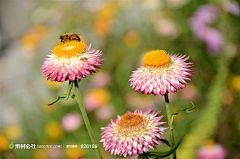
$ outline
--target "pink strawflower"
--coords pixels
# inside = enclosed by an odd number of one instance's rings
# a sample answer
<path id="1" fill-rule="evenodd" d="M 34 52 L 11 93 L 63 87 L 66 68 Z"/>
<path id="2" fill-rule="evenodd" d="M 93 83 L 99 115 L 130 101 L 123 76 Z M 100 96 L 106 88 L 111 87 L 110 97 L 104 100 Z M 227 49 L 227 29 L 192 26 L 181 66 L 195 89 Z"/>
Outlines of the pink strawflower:
<path id="1" fill-rule="evenodd" d="M 83 122 L 81 116 L 77 113 L 70 113 L 63 117 L 62 122 L 62 126 L 64 130 L 70 132 L 75 130 L 81 126 Z"/>
<path id="2" fill-rule="evenodd" d="M 164 50 L 154 50 L 147 54 L 144 58 L 144 66 L 142 66 L 132 73 L 130 81 L 131 81 L 131 86 L 136 89 L 134 90 L 136 91 L 140 91 L 144 94 L 150 94 L 159 95 L 159 94 L 163 95 L 170 92 L 175 92 L 179 89 L 184 88 L 186 83 L 187 83 L 186 80 L 190 81 L 191 80 L 189 76 L 192 76 L 193 73 L 191 68 L 192 63 L 186 63 L 185 61 L 189 59 L 190 58 L 185 56 L 187 55 L 181 55 L 171 54 L 171 55 Z"/>
<path id="3" fill-rule="evenodd" d="M 103 142 L 103 147 L 105 147 L 105 150 L 110 152 L 115 155 L 121 156 L 122 154 L 125 158 L 128 155 L 132 156 L 133 155 L 137 155 L 147 153 L 149 148 L 154 149 L 156 145 L 160 145 L 160 139 L 165 139 L 160 135 L 164 133 L 167 128 L 160 126 L 167 122 L 160 122 L 164 115 L 157 117 L 155 116 L 161 112 L 159 111 L 155 113 L 151 113 L 153 109 L 149 109 L 145 112 L 137 109 L 132 114 L 129 110 L 125 115 L 121 116 L 118 115 L 118 117 L 114 122 L 111 118 L 111 123 L 106 127 L 100 128 L 103 130 L 102 134 L 102 138 L 100 142 Z"/>
<path id="4" fill-rule="evenodd" d="M 82 78 L 86 78 L 86 75 L 92 75 L 92 73 L 95 73 L 103 61 L 104 61 L 101 56 L 102 52 L 98 50 L 90 50 L 91 46 L 90 44 L 87 48 L 85 43 L 81 41 L 72 41 L 70 42 L 62 43 L 62 44 L 55 47 L 51 54 L 46 56 L 48 56 L 41 67 L 41 71 L 42 73 L 46 72 L 45 76 L 43 77 L 47 77 L 53 81 L 63 82 L 68 80 L 73 81 L 77 79 L 81 80 Z"/>
<path id="5" fill-rule="evenodd" d="M 198 152 L 198 159 L 222 159 L 226 158 L 227 154 L 227 152 L 225 148 L 222 145 L 218 144 L 214 144 L 216 143 L 212 140 L 208 140 L 206 145 L 201 148 L 200 149 Z"/>

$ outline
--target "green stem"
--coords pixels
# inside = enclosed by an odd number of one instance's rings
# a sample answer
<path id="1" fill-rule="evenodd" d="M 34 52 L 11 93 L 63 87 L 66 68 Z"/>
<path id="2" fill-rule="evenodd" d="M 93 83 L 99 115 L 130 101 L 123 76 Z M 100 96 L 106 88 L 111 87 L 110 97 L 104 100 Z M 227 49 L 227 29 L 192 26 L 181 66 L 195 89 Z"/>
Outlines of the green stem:
<path id="1" fill-rule="evenodd" d="M 169 102 L 168 94 L 167 92 L 164 96 L 165 100 L 166 111 L 167 113 L 168 123 L 170 131 L 170 138 L 171 146 L 172 148 L 175 144 L 174 139 L 173 128 L 173 124 L 172 126 L 173 121 L 171 121 L 171 110 Z M 173 159 L 177 159 L 176 154 L 176 150 L 172 155 L 172 157 Z"/>
<path id="2" fill-rule="evenodd" d="M 88 131 L 89 135 L 91 139 L 92 143 L 97 145 L 97 143 L 91 127 L 86 111 L 83 105 L 79 89 L 78 82 L 79 81 L 75 80 L 74 83 L 76 91 L 76 98 L 75 98 L 81 111 L 84 121 Z M 98 145 L 96 149 L 95 147 L 95 149 L 98 159 L 102 159 L 102 158 Z"/>

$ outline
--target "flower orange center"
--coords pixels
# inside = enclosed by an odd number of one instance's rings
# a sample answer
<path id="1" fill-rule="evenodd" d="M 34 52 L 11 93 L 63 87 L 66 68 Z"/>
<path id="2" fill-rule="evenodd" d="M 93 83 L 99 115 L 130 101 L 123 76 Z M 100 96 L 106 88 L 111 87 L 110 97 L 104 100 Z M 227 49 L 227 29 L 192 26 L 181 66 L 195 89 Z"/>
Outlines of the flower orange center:
<path id="1" fill-rule="evenodd" d="M 172 62 L 170 57 L 168 56 L 166 51 L 164 50 L 156 50 L 152 51 L 145 55 L 144 60 L 144 66 L 162 66 L 168 64 Z"/>
<path id="2" fill-rule="evenodd" d="M 70 42 L 64 43 L 54 48 L 53 52 L 56 56 L 61 57 L 67 58 L 76 57 L 78 56 L 86 50 L 86 44 L 81 41 L 80 42 L 76 41 L 72 41 Z"/>
<path id="3" fill-rule="evenodd" d="M 142 116 L 133 114 L 125 114 L 121 119 L 118 124 L 121 128 L 132 128 L 138 126 L 143 123 L 143 119 Z"/>

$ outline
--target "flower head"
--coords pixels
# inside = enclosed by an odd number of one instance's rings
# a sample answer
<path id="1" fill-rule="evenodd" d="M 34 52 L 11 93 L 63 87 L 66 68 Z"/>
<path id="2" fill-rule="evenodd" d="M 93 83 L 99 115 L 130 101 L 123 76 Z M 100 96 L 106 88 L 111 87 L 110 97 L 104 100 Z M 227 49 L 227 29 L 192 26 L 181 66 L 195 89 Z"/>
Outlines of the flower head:
<path id="1" fill-rule="evenodd" d="M 190 58 L 183 55 L 172 55 L 168 54 L 165 50 L 154 50 L 147 54 L 144 58 L 144 66 L 142 66 L 135 71 L 134 70 L 130 80 L 131 82 L 131 86 L 136 89 L 134 90 L 136 91 L 140 91 L 144 94 L 150 94 L 159 95 L 159 94 L 163 95 L 170 92 L 175 92 L 179 89 L 184 88 L 186 83 L 186 80 L 190 81 L 191 79 L 188 77 L 192 75 L 192 73 L 193 73 L 190 67 L 192 63 L 186 63 L 185 61 L 189 59 Z"/>
<path id="2" fill-rule="evenodd" d="M 226 158 L 227 154 L 227 152 L 225 148 L 219 144 L 216 144 L 212 139 L 207 141 L 205 146 L 201 148 L 200 149 L 198 153 L 198 158 L 201 159 L 222 159 Z"/>
<path id="3" fill-rule="evenodd" d="M 144 112 L 140 110 L 136 110 L 132 114 L 129 110 L 125 115 L 119 116 L 114 122 L 111 118 L 111 123 L 106 127 L 101 128 L 103 129 L 102 135 L 101 143 L 102 141 L 106 151 L 110 151 L 112 154 L 120 156 L 122 155 L 125 157 L 128 155 L 136 155 L 143 154 L 143 152 L 148 152 L 148 148 L 155 149 L 155 144 L 159 145 L 161 141 L 159 140 L 164 138 L 160 135 L 165 132 L 165 129 L 169 129 L 159 126 L 167 122 L 159 122 L 164 116 L 164 115 L 157 117 L 155 116 L 161 112 L 151 113 L 153 109 L 149 109 Z"/>
<path id="4" fill-rule="evenodd" d="M 46 72 L 47 73 L 43 76 L 48 78 L 52 81 L 63 82 L 67 80 L 74 81 L 75 79 L 79 79 L 86 78 L 86 75 L 92 75 L 92 73 L 95 73 L 103 61 L 104 61 L 101 56 L 102 52 L 98 50 L 90 50 L 91 46 L 90 44 L 87 48 L 85 43 L 81 41 L 71 41 L 69 42 L 63 43 L 54 48 L 51 54 L 46 56 L 48 56 L 41 67 L 41 71 L 42 73 Z"/>

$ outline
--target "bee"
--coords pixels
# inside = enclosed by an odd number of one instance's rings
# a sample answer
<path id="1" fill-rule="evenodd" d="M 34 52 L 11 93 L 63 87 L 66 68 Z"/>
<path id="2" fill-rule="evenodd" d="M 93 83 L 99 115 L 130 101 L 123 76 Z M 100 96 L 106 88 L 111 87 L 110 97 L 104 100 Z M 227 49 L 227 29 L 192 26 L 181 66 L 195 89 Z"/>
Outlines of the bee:
<path id="1" fill-rule="evenodd" d="M 79 41 L 80 42 L 81 41 L 80 36 L 82 34 L 77 34 L 67 33 L 60 36 L 60 38 L 62 43 L 74 41 Z"/>

